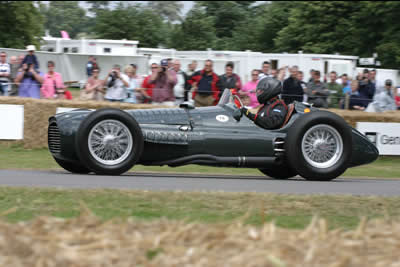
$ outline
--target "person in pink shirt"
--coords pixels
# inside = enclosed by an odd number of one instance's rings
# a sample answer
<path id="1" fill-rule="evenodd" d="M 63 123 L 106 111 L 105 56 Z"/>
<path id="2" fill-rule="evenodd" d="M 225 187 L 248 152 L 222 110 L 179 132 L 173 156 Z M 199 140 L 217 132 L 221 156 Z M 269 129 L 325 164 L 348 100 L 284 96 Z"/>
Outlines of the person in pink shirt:
<path id="1" fill-rule="evenodd" d="M 257 99 L 256 92 L 256 88 L 259 80 L 258 79 L 259 71 L 254 69 L 251 73 L 251 81 L 247 82 L 242 88 L 239 92 L 239 94 L 244 101 L 244 105 L 254 108 L 258 107 L 260 105 Z"/>
<path id="2" fill-rule="evenodd" d="M 45 74 L 43 83 L 41 89 L 41 93 L 43 98 L 50 99 L 59 98 L 63 98 L 65 91 L 64 92 L 65 87 L 63 83 L 61 74 L 54 71 L 55 65 L 56 64 L 52 61 L 48 61 L 48 73 Z"/>

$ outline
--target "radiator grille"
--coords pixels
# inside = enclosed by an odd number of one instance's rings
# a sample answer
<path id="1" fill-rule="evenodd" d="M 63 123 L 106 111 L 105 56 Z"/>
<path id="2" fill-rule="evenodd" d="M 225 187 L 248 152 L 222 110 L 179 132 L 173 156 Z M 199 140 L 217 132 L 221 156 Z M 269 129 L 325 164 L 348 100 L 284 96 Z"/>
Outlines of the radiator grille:
<path id="1" fill-rule="evenodd" d="M 274 155 L 276 156 L 280 156 L 284 155 L 285 149 L 284 150 L 285 140 L 282 138 L 276 138 L 274 141 Z"/>
<path id="2" fill-rule="evenodd" d="M 61 152 L 61 147 L 60 132 L 56 122 L 51 122 L 48 129 L 48 144 L 50 152 L 54 154 L 57 154 Z"/>

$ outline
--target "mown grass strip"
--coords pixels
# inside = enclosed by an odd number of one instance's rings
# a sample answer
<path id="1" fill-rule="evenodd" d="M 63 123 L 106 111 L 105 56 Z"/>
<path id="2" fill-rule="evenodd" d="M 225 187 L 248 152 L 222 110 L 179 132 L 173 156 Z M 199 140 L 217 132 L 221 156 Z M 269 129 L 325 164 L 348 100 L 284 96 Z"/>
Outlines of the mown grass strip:
<path id="1" fill-rule="evenodd" d="M 326 219 L 331 227 L 348 229 L 353 228 L 358 224 L 361 217 L 371 218 L 400 217 L 400 198 L 363 197 L 353 196 L 302 196 L 271 194 L 247 193 L 216 193 L 196 192 L 192 193 L 180 192 L 155 192 L 120 190 L 71 190 L 0 187 L 0 214 L 7 212 L 3 217 L 10 222 L 26 221 L 41 215 L 69 218 L 78 216 L 82 207 L 82 203 L 103 220 L 132 217 L 143 220 L 152 220 L 162 218 L 192 222 L 213 223 L 229 223 L 239 220 L 244 220 L 248 224 L 259 225 L 265 222 L 275 221 L 278 226 L 289 228 L 303 228 L 310 223 L 313 216 L 318 216 Z M 6 212 L 14 207 L 15 211 Z"/>

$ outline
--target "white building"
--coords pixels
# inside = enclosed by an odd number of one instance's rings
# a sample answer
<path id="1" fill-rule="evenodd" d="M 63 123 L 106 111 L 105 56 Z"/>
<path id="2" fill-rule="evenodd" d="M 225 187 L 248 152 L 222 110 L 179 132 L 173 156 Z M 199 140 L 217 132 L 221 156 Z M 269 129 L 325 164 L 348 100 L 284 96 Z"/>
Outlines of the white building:
<path id="1" fill-rule="evenodd" d="M 41 51 L 51 52 L 64 55 L 75 56 L 80 55 L 82 56 L 95 55 L 102 61 L 106 63 L 113 62 L 128 62 L 135 63 L 140 60 L 140 66 L 139 71 L 142 75 L 149 72 L 148 66 L 149 60 L 158 62 L 162 59 L 167 58 L 180 59 L 183 71 L 187 69 L 188 64 L 195 60 L 198 62 L 198 69 L 203 68 L 205 60 L 210 59 L 214 60 L 214 71 L 218 74 L 224 74 L 226 61 L 232 61 L 235 65 L 235 72 L 242 78 L 243 83 L 250 80 L 250 74 L 253 69 L 261 69 L 263 61 L 269 61 L 271 64 L 271 68 L 277 68 L 296 65 L 304 72 L 304 80 L 307 81 L 310 77 L 310 69 L 320 70 L 322 77 L 328 76 L 330 71 L 335 71 L 340 75 L 346 73 L 352 78 L 356 76 L 358 72 L 357 67 L 358 56 L 319 54 L 303 54 L 301 50 L 297 54 L 281 53 L 266 53 L 247 51 L 214 51 L 210 49 L 203 51 L 178 51 L 174 49 L 146 48 L 138 48 L 139 41 L 119 40 L 88 40 L 84 39 L 78 40 L 72 40 L 47 36 L 43 38 L 45 45 L 41 46 Z M 400 84 L 400 78 L 397 70 L 387 70 L 382 76 L 378 71 L 378 80 L 381 76 L 387 78 L 391 78 L 396 84 Z"/>
<path id="2" fill-rule="evenodd" d="M 99 39 L 89 40 L 85 39 L 75 40 L 59 38 L 49 37 L 42 37 L 46 44 L 41 46 L 41 51 L 53 52 L 58 53 L 69 53 L 101 55 L 120 56 L 136 56 L 137 54 L 138 41 L 120 40 L 107 40 Z"/>
<path id="3" fill-rule="evenodd" d="M 304 79 L 308 81 L 309 75 L 309 71 L 312 69 L 320 71 L 322 76 L 332 71 L 336 71 L 340 75 L 345 73 L 351 76 L 356 75 L 356 71 L 358 56 L 315 54 L 303 54 L 301 51 L 297 54 L 290 54 L 286 53 L 278 54 L 247 51 L 214 51 L 210 49 L 206 51 L 178 51 L 173 49 L 138 48 L 138 55 L 152 56 L 150 58 L 159 60 L 163 58 L 176 58 L 181 60 L 183 69 L 186 69 L 187 65 L 193 60 L 197 60 L 199 64 L 199 68 L 202 68 L 203 62 L 207 59 L 212 59 L 215 63 L 214 71 L 219 74 L 224 73 L 224 66 L 227 61 L 233 61 L 235 64 L 235 72 L 239 74 L 245 82 L 250 79 L 250 72 L 254 69 L 261 69 L 263 61 L 269 61 L 271 64 L 271 68 L 280 68 L 286 66 L 290 66 L 297 65 L 304 73 Z"/>

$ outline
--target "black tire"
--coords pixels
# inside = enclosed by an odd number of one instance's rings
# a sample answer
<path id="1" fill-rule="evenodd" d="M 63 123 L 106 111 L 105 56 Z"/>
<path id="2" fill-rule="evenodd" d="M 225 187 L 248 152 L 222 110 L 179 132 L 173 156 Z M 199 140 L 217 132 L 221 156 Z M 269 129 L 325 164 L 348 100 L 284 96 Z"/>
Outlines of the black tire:
<path id="1" fill-rule="evenodd" d="M 328 181 L 336 178 L 345 172 L 351 159 L 352 147 L 352 136 L 351 129 L 342 117 L 327 111 L 314 111 L 316 112 L 307 113 L 298 118 L 289 129 L 285 143 L 285 152 L 289 165 L 300 175 L 307 180 L 322 181 Z M 302 149 L 303 139 L 305 135 L 310 136 L 313 130 L 324 129 L 333 133 L 330 140 L 335 140 L 336 148 L 338 153 L 333 155 L 330 160 L 320 163 L 310 162 L 310 157 L 304 154 Z M 321 156 L 321 150 L 326 149 L 327 144 L 322 144 L 318 149 Z M 311 150 L 316 150 L 314 146 L 317 143 L 314 143 Z M 318 164 L 327 164 L 325 166 Z M 336 136 L 336 140 L 333 136 Z"/>
<path id="2" fill-rule="evenodd" d="M 139 160 L 143 150 L 143 136 L 139 125 L 133 117 L 126 112 L 118 109 L 110 108 L 103 108 L 105 109 L 100 109 L 90 114 L 80 125 L 76 137 L 76 149 L 79 159 L 90 169 L 97 174 L 104 175 L 119 175 L 127 171 L 134 166 L 135 163 Z M 90 133 L 94 127 L 100 123 L 105 121 L 110 120 L 113 122 L 119 123 L 127 129 L 131 136 L 131 149 L 127 148 L 122 161 L 114 164 L 101 162 L 91 153 L 88 140 Z"/>
<path id="3" fill-rule="evenodd" d="M 275 167 L 276 168 L 259 169 L 262 173 L 272 178 L 277 179 L 288 179 L 293 177 L 297 175 L 297 173 L 292 169 L 287 166 L 283 166 L 279 168 Z"/>
<path id="4" fill-rule="evenodd" d="M 87 174 L 91 172 L 91 170 L 86 167 L 82 165 L 73 163 L 63 160 L 59 159 L 54 157 L 54 160 L 63 168 L 68 171 L 72 173 L 83 174 Z"/>

